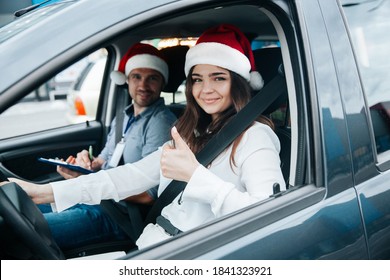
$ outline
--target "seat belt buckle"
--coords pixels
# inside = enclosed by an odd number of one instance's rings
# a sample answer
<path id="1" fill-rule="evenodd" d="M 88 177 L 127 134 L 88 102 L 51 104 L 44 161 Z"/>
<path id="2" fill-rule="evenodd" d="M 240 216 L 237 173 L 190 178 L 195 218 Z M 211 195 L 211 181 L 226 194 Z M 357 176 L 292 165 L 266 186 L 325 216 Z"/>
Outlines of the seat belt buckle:
<path id="1" fill-rule="evenodd" d="M 166 233 L 167 233 L 172 236 L 174 236 L 182 232 L 182 231 L 177 228 L 173 225 L 172 224 L 169 220 L 164 217 L 160 215 L 156 219 L 156 223 L 164 229 Z"/>

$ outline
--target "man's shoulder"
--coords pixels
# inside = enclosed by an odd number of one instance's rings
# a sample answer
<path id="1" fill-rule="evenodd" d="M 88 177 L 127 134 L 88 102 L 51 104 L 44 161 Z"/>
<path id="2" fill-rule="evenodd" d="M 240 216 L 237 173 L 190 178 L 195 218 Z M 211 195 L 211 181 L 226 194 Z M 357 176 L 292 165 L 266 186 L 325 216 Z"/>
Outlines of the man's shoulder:
<path id="1" fill-rule="evenodd" d="M 165 119 L 172 122 L 176 120 L 176 116 L 172 112 L 166 105 L 162 105 L 164 106 L 159 106 L 154 112 L 153 117 L 156 118 L 160 118 Z"/>
<path id="2" fill-rule="evenodd" d="M 166 106 L 163 99 L 160 99 L 153 113 L 153 116 L 156 117 L 164 117 L 169 119 L 176 120 L 176 118 L 175 114 L 171 111 L 167 105 Z"/>

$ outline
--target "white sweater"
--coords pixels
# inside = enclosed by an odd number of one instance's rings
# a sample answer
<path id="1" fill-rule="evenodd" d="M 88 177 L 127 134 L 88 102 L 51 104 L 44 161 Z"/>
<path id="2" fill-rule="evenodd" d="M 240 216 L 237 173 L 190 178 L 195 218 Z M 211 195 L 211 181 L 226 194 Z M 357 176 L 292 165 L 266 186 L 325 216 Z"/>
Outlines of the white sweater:
<path id="1" fill-rule="evenodd" d="M 232 170 L 230 163 L 231 146 L 214 160 L 208 168 L 201 166 L 197 168 L 187 185 L 181 198 L 181 204 L 178 203 L 180 195 L 169 205 L 163 209 L 162 214 L 165 218 L 169 219 L 171 223 L 182 231 L 186 231 L 213 219 L 267 198 L 273 193 L 273 183 L 280 183 L 281 190 L 285 189 L 285 184 L 281 170 L 279 156 L 280 146 L 278 138 L 268 126 L 255 122 L 245 133 L 237 149 L 235 156 L 235 165 Z M 160 172 L 160 164 L 161 148 L 143 159 L 133 164 L 128 164 L 112 169 L 79 177 L 75 179 L 52 183 L 55 201 L 54 209 L 61 211 L 78 203 L 93 204 L 99 204 L 102 199 L 113 199 L 118 201 L 132 195 L 139 194 L 159 184 L 159 196 L 171 180 L 163 177 Z M 164 236 L 155 233 L 156 228 L 152 229 L 153 233 L 149 236 L 147 235 L 151 225 L 144 230 L 137 244 L 141 248 L 169 237 L 161 229 L 156 230 Z"/>

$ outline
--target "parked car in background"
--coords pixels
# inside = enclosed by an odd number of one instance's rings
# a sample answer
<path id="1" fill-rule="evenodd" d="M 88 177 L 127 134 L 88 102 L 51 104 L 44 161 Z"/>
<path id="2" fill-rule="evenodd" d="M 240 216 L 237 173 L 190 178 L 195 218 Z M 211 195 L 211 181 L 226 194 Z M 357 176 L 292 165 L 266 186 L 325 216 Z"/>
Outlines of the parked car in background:
<path id="1" fill-rule="evenodd" d="M 274 119 L 281 146 L 281 165 L 288 189 L 282 193 L 275 186 L 275 193 L 265 200 L 212 221 L 143 250 L 129 247 L 122 243 L 100 244 L 70 252 L 58 250 L 47 229 L 45 221 L 32 202 L 16 184 L 8 184 L 0 188 L 0 199 L 10 207 L 0 208 L 0 228 L 1 258 L 38 259 L 62 259 L 120 250 L 124 259 L 390 259 L 390 64 L 389 57 L 390 1 L 374 0 L 233 0 L 174 0 L 140 1 L 129 9 L 129 0 L 84 0 L 59 2 L 32 11 L 0 29 L 0 117 L 19 100 L 71 65 L 102 48 L 107 52 L 103 75 L 93 82 L 99 82 L 97 110 L 94 117 L 80 123 L 48 128 L 42 125 L 35 131 L 0 139 L 0 171 L 5 175 L 42 183 L 61 179 L 54 169 L 37 162 L 38 157 L 66 157 L 92 145 L 96 152 L 102 148 L 110 124 L 115 115 L 116 98 L 123 89 L 110 82 L 109 73 L 115 68 L 130 45 L 140 41 L 155 42 L 168 38 L 186 38 L 197 37 L 207 28 L 222 23 L 229 23 L 238 26 L 252 42 L 267 41 L 279 42 L 276 46 L 256 48 L 254 52 L 257 67 L 265 81 L 265 87 L 274 85 L 273 77 L 280 77 L 283 94 L 262 113 Z M 182 62 L 186 54 L 179 46 L 171 50 L 170 65 L 178 65 L 179 70 L 170 68 L 169 92 L 175 93 L 184 80 Z M 79 95 L 86 115 L 90 115 L 88 90 L 74 94 Z M 169 105 L 179 115 L 186 104 Z M 21 222 L 17 226 L 9 220 Z M 69 24 L 70 18 L 78 24 Z"/>
<path id="2" fill-rule="evenodd" d="M 89 120 L 95 120 L 97 109 L 102 82 L 104 71 L 106 64 L 106 57 L 102 57 L 87 64 L 80 74 L 78 78 L 72 85 L 67 95 L 67 99 L 69 106 L 69 112 L 67 116 L 70 123 L 80 123 Z"/>

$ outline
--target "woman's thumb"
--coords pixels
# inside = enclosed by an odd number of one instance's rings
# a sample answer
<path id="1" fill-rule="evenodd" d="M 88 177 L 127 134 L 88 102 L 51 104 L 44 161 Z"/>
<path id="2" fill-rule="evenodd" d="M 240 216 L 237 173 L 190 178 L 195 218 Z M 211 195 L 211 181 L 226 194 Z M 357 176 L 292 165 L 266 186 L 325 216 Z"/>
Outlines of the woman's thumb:
<path id="1" fill-rule="evenodd" d="M 174 142 L 175 148 L 178 149 L 182 148 L 187 147 L 187 145 L 178 132 L 176 127 L 174 126 L 171 130 L 171 135 Z"/>

